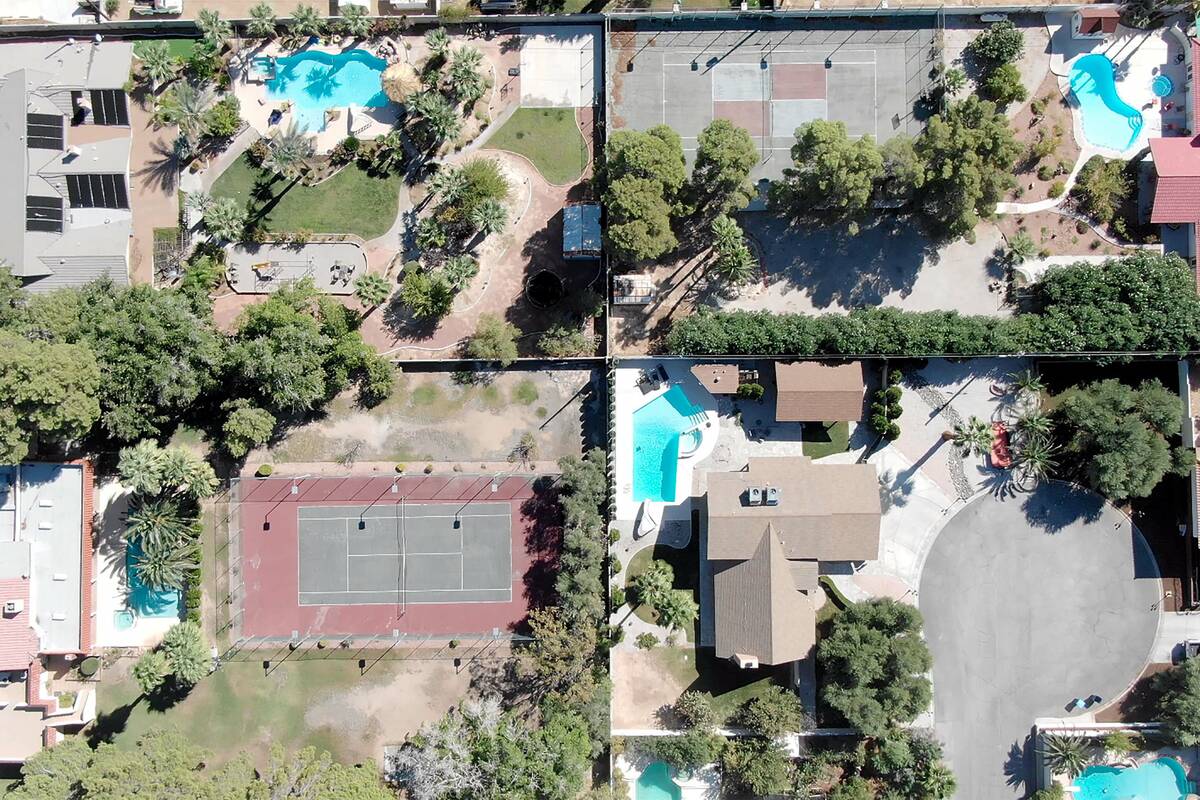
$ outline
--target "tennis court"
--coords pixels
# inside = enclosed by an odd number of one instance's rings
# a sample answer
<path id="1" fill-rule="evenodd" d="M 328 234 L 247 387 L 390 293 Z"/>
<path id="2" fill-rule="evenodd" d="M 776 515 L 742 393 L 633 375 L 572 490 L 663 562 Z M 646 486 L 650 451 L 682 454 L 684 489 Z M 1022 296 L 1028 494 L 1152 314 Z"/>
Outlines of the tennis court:
<path id="1" fill-rule="evenodd" d="M 305 475 L 242 480 L 234 490 L 238 525 L 233 599 L 240 637 L 272 637 L 421 634 L 464 635 L 509 631 L 520 624 L 542 590 L 542 565 L 556 561 L 557 545 L 546 545 L 545 520 L 539 520 L 539 476 L 455 475 L 317 477 Z"/>
<path id="2" fill-rule="evenodd" d="M 880 143 L 899 133 L 918 134 L 924 124 L 913 116 L 913 105 L 929 84 L 933 60 L 934 16 L 892 18 L 885 24 L 867 19 L 769 20 L 718 27 L 702 20 L 666 23 L 640 20 L 614 20 L 608 39 L 612 127 L 642 130 L 665 123 L 680 134 L 689 164 L 694 156 L 700 131 L 716 118 L 725 118 L 748 130 L 760 149 L 761 161 L 751 175 L 754 180 L 779 178 L 791 163 L 790 152 L 796 128 L 818 119 L 843 121 L 850 136 L 871 135 Z"/>

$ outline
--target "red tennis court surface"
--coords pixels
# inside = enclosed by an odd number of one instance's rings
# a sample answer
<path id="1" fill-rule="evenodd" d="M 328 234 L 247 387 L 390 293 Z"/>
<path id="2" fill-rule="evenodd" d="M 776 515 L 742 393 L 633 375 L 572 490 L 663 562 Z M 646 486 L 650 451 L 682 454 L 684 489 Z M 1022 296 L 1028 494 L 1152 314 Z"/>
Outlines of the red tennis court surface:
<path id="1" fill-rule="evenodd" d="M 558 536 L 547 536 L 535 516 L 546 505 L 535 500 L 534 476 L 510 477 L 497 480 L 494 493 L 492 476 L 419 476 L 389 477 L 244 479 L 239 485 L 242 595 L 241 635 L 245 637 L 292 637 L 405 633 L 441 635 L 508 632 L 522 622 L 531 606 L 531 595 L 543 591 L 536 583 L 547 562 L 557 562 Z M 505 503 L 511 512 L 511 594 L 504 602 L 416 602 L 300 604 L 300 508 L 340 507 L 349 520 L 399 513 L 402 500 L 407 508 L 439 512 L 449 519 L 461 512 L 465 527 L 475 504 L 493 510 Z"/>

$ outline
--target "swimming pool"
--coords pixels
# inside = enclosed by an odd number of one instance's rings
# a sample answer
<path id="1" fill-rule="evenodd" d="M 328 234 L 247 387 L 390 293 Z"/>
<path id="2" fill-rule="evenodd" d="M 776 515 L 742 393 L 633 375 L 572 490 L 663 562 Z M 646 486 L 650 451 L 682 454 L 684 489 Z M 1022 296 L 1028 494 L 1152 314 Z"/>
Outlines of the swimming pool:
<path id="1" fill-rule="evenodd" d="M 325 110 L 353 105 L 370 108 L 384 107 L 390 102 L 382 90 L 381 75 L 387 64 L 367 51 L 358 48 L 334 54 L 312 51 L 275 59 L 275 77 L 266 82 L 268 97 L 274 100 L 287 100 L 293 104 L 292 110 L 297 126 L 314 133 L 325 128 Z"/>
<path id="2" fill-rule="evenodd" d="M 639 777 L 636 785 L 635 800 L 681 800 L 681 791 L 679 786 L 675 784 L 671 777 L 668 765 L 664 762 L 658 761 L 648 766 Z"/>
<path id="3" fill-rule="evenodd" d="M 1160 73 L 1154 77 L 1151 83 L 1151 88 L 1156 97 L 1168 97 L 1174 90 L 1174 84 L 1171 78 L 1164 74 Z"/>
<path id="4" fill-rule="evenodd" d="M 674 503 L 677 499 L 677 479 L 681 435 L 698 427 L 704 420 L 703 410 L 690 402 L 681 385 L 674 385 L 666 392 L 635 411 L 633 415 L 634 474 L 633 487 L 633 498 L 636 503 L 645 500 Z M 689 437 L 688 451 L 693 453 L 700 444 Z"/>
<path id="5" fill-rule="evenodd" d="M 1141 113 L 1121 99 L 1116 89 L 1114 70 L 1111 60 L 1103 54 L 1088 54 L 1076 60 L 1070 71 L 1070 87 L 1079 104 L 1084 136 L 1093 145 L 1119 151 L 1127 149 L 1138 138 L 1143 126 L 1143 118 Z"/>
<path id="6" fill-rule="evenodd" d="M 131 541 L 126 547 L 126 564 L 129 592 L 126 606 L 138 615 L 153 618 L 180 617 L 180 594 L 179 590 L 154 590 L 142 582 L 136 567 L 137 558 L 141 555 L 140 545 Z"/>
<path id="7" fill-rule="evenodd" d="M 1078 789 L 1074 796 L 1079 800 L 1111 800 L 1115 798 L 1134 798 L 1138 800 L 1180 800 L 1191 791 L 1184 768 L 1172 758 L 1159 758 L 1134 768 L 1125 768 L 1097 766 L 1087 768 L 1073 784 Z"/>

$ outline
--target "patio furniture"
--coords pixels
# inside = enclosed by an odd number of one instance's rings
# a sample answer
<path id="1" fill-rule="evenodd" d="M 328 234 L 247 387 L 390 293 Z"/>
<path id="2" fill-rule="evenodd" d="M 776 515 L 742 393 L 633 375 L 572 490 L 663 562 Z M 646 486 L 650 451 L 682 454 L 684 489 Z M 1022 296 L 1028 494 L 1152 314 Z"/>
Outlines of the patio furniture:
<path id="1" fill-rule="evenodd" d="M 1012 458 L 1009 443 L 1009 433 L 1005 424 L 1001 422 L 993 422 L 992 427 L 993 436 L 990 454 L 990 459 L 993 467 L 1004 469 L 1010 468 L 1012 464 Z"/>

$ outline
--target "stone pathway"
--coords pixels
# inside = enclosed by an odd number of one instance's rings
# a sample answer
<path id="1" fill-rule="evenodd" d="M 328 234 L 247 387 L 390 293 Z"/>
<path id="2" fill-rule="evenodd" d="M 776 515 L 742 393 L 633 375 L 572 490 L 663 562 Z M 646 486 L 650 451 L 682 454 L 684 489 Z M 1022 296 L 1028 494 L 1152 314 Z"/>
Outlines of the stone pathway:
<path id="1" fill-rule="evenodd" d="M 947 397 L 939 391 L 933 388 L 920 375 L 910 374 L 905 377 L 904 384 L 911 388 L 932 411 L 945 418 L 952 428 L 963 424 L 963 420 L 956 410 L 951 406 Z M 962 456 L 956 447 L 951 447 L 948 463 L 951 480 L 958 497 L 964 501 L 975 493 L 966 477 Z"/>

